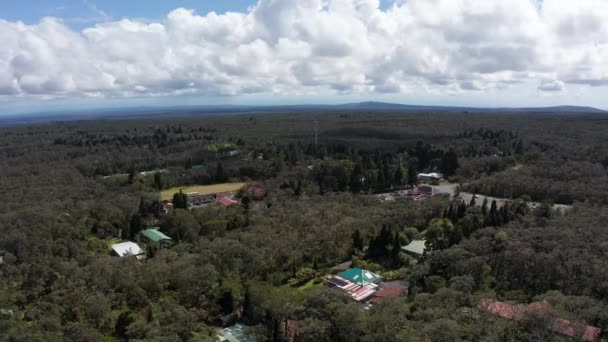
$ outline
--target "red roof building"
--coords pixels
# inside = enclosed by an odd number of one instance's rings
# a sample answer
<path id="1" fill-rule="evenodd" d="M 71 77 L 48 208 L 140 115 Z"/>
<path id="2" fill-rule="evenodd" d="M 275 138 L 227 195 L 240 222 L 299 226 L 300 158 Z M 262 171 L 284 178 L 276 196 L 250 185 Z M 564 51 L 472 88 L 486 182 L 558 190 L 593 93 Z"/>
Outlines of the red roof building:
<path id="1" fill-rule="evenodd" d="M 370 303 L 377 304 L 379 303 L 386 298 L 394 297 L 398 297 L 403 295 L 405 294 L 405 290 L 400 288 L 386 288 L 376 292 L 371 296 Z"/>
<path id="2" fill-rule="evenodd" d="M 238 202 L 234 200 L 227 197 L 222 197 L 217 200 L 217 203 L 225 207 L 230 207 L 238 204 Z"/>
<path id="3" fill-rule="evenodd" d="M 252 186 L 250 186 L 247 190 L 248 193 L 255 199 L 260 199 L 264 198 L 267 194 L 267 190 L 260 186 L 256 185 Z"/>
<path id="4" fill-rule="evenodd" d="M 546 301 L 535 302 L 528 305 L 504 303 L 493 299 L 482 299 L 477 307 L 482 311 L 496 315 L 503 318 L 519 321 L 529 314 L 540 316 L 546 315 L 552 308 L 550 303 Z M 583 341 L 592 342 L 598 341 L 601 333 L 601 329 L 587 325 L 581 322 L 575 322 L 561 318 L 551 319 L 550 329 L 554 331 L 570 337 L 579 338 Z"/>

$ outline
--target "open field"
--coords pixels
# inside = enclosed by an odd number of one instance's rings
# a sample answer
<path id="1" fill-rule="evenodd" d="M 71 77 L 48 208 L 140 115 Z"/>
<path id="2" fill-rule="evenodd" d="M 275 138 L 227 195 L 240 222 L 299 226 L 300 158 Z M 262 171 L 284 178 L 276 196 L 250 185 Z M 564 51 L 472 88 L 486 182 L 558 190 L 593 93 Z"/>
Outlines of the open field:
<path id="1" fill-rule="evenodd" d="M 161 192 L 161 200 L 168 200 L 172 199 L 174 194 L 182 190 L 182 192 L 187 193 L 196 192 L 202 195 L 219 193 L 232 192 L 238 191 L 248 183 L 242 182 L 236 183 L 229 183 L 209 185 L 197 185 L 193 186 L 177 187 L 165 190 Z"/>

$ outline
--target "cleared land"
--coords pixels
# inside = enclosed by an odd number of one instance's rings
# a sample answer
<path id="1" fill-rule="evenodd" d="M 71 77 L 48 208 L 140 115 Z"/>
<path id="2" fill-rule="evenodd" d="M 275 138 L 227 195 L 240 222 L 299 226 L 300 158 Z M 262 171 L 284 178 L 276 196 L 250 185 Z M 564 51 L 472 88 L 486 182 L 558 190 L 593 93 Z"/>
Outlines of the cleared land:
<path id="1" fill-rule="evenodd" d="M 202 195 L 213 194 L 218 193 L 233 192 L 237 191 L 246 185 L 248 183 L 241 182 L 237 183 L 228 183 L 209 185 L 197 185 L 193 186 L 177 187 L 165 190 L 161 192 L 161 200 L 171 200 L 173 197 L 173 195 L 181 190 L 185 193 L 192 193 L 196 192 Z"/>

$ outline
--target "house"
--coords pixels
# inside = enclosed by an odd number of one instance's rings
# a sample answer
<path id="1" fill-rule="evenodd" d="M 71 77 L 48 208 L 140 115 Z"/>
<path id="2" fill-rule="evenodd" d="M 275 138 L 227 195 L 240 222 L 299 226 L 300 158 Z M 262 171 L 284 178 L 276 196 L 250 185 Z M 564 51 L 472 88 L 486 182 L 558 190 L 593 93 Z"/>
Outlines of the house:
<path id="1" fill-rule="evenodd" d="M 404 251 L 415 256 L 423 256 L 426 250 L 426 240 L 413 240 L 407 245 L 401 248 L 404 250 Z"/>
<path id="2" fill-rule="evenodd" d="M 418 180 L 422 182 L 439 181 L 443 179 L 443 174 L 434 172 L 432 173 L 419 173 L 418 176 Z"/>
<path id="3" fill-rule="evenodd" d="M 244 325 L 240 324 L 236 324 L 232 326 L 222 329 L 218 331 L 217 336 L 219 342 L 255 342 L 255 338 L 248 332 L 248 327 Z"/>
<path id="4" fill-rule="evenodd" d="M 189 205 L 192 206 L 201 206 L 209 204 L 214 202 L 216 199 L 214 195 L 202 195 L 196 192 L 192 192 L 194 193 L 187 193 L 187 200 Z"/>
<path id="5" fill-rule="evenodd" d="M 360 285 L 371 284 L 376 284 L 380 282 L 383 278 L 379 275 L 367 270 L 364 270 L 360 268 L 352 268 L 342 272 L 337 275 L 348 280 L 353 283 Z"/>
<path id="6" fill-rule="evenodd" d="M 347 293 L 354 300 L 359 302 L 363 302 L 375 293 L 377 285 L 372 283 L 365 285 L 361 285 L 353 282 L 348 279 L 344 278 L 339 275 L 330 276 L 325 279 L 328 286 L 333 288 L 337 288 Z"/>
<path id="7" fill-rule="evenodd" d="M 140 233 L 151 241 L 151 242 L 159 244 L 165 242 L 170 242 L 172 239 L 157 229 L 150 228 L 145 230 Z"/>
<path id="8" fill-rule="evenodd" d="M 111 246 L 113 253 L 117 256 L 121 257 L 134 256 L 138 259 L 142 259 L 145 258 L 145 251 L 140 248 L 140 246 L 133 242 L 129 241 L 120 243 Z"/>
<path id="9" fill-rule="evenodd" d="M 232 199 L 228 197 L 222 197 L 217 200 L 217 203 L 224 207 L 230 207 L 238 204 L 238 201 Z"/>
<path id="10" fill-rule="evenodd" d="M 502 302 L 492 299 L 482 299 L 478 305 L 478 309 L 483 312 L 489 313 L 506 319 L 518 321 L 523 319 L 530 315 L 539 317 L 543 317 L 547 316 L 552 307 L 550 303 L 546 301 L 535 302 L 528 305 L 518 304 L 513 304 Z M 601 329 L 587 325 L 581 322 L 576 322 L 560 318 L 549 319 L 548 328 L 552 331 L 588 342 L 597 342 L 601 333 Z"/>
<path id="11" fill-rule="evenodd" d="M 373 304 L 377 304 L 379 303 L 386 298 L 397 297 L 403 296 L 406 292 L 403 288 L 395 287 L 393 288 L 385 288 L 378 291 L 374 293 L 371 297 L 370 302 Z"/>
<path id="12" fill-rule="evenodd" d="M 418 188 L 419 193 L 428 196 L 433 196 L 435 193 L 433 187 L 428 185 L 420 185 Z"/>
<path id="13" fill-rule="evenodd" d="M 267 194 L 267 190 L 266 189 L 262 187 L 257 185 L 252 185 L 254 186 L 250 186 L 247 190 L 247 193 L 253 198 L 251 199 L 259 200 L 263 199 Z"/>

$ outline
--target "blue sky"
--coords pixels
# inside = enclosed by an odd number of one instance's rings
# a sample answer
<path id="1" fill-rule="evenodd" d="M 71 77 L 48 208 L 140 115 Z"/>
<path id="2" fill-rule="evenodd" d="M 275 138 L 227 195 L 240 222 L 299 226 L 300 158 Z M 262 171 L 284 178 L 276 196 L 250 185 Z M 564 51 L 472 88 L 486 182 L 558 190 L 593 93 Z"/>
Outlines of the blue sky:
<path id="1" fill-rule="evenodd" d="M 244 0 L 222 1 L 200 0 L 64 0 L 0 1 L 0 104 L 3 114 L 52 109 L 149 105 L 341 103 L 372 100 L 417 104 L 455 105 L 486 107 L 572 105 L 587 105 L 607 109 L 608 61 L 608 2 L 563 0 L 461 0 Z"/>
<path id="2" fill-rule="evenodd" d="M 29 24 L 37 23 L 42 17 L 51 16 L 61 18 L 72 28 L 81 29 L 110 18 L 116 20 L 124 18 L 138 18 L 159 21 L 175 8 L 182 7 L 193 9 L 202 14 L 214 11 L 220 13 L 228 11 L 246 11 L 250 5 L 255 5 L 256 1 L 250 0 L 126 0 L 70 0 L 66 1 L 40 0 L 28 0 L 20 1 L 9 0 L 0 2 L 0 17 L 6 20 L 15 21 L 22 21 Z"/>
<path id="3" fill-rule="evenodd" d="M 156 21 L 162 20 L 169 12 L 179 7 L 193 9 L 199 14 L 204 14 L 213 11 L 219 13 L 224 13 L 229 11 L 244 12 L 250 7 L 256 4 L 257 0 L 70 0 L 66 1 L 48 0 L 5 0 L 0 3 L 0 18 L 11 21 L 22 21 L 28 24 L 34 24 L 44 17 L 51 16 L 61 18 L 71 27 L 78 29 L 85 28 L 95 23 L 102 22 L 107 19 L 119 20 L 123 18 L 135 18 Z M 381 7 L 386 8 L 393 2 L 389 0 L 381 0 Z"/>

